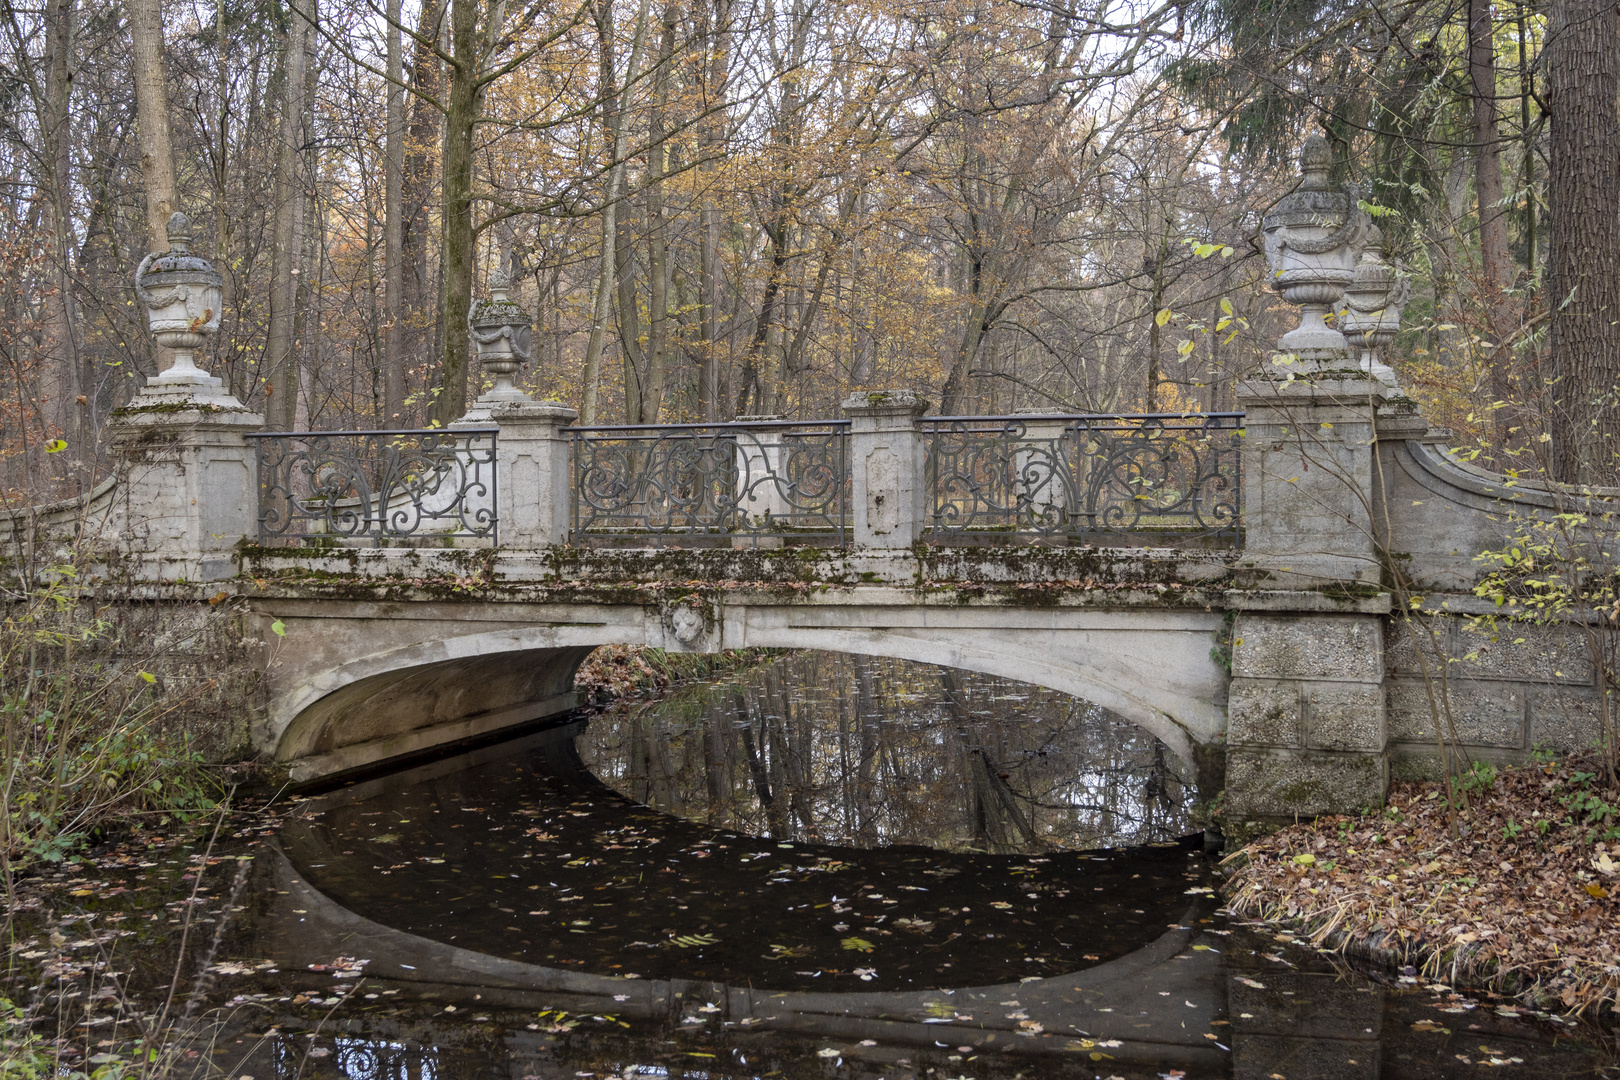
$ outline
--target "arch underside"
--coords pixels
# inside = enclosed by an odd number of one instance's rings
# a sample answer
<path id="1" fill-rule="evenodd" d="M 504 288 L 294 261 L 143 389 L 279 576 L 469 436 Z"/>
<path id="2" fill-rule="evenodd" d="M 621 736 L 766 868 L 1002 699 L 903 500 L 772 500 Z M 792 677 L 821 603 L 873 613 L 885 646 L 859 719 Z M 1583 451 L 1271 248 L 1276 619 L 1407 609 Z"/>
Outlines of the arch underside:
<path id="1" fill-rule="evenodd" d="M 1224 733 L 1226 675 L 1210 656 L 1221 615 L 1205 612 L 1010 613 L 981 609 L 910 612 L 782 608 L 726 608 L 706 645 L 711 649 L 752 647 L 809 648 L 937 664 L 1032 683 L 1096 703 L 1147 730 L 1189 763 L 1195 747 Z M 594 647 L 611 644 L 643 644 L 680 649 L 656 610 L 637 618 L 610 618 L 575 624 L 507 624 L 484 630 L 475 622 L 420 623 L 421 639 L 309 673 L 275 696 L 260 745 L 282 762 L 305 763 L 293 771 L 295 780 L 325 774 L 524 723 L 575 706 L 570 690 L 575 670 Z M 334 633 L 334 620 L 319 620 Z M 351 628 L 345 636 L 366 640 Z"/>

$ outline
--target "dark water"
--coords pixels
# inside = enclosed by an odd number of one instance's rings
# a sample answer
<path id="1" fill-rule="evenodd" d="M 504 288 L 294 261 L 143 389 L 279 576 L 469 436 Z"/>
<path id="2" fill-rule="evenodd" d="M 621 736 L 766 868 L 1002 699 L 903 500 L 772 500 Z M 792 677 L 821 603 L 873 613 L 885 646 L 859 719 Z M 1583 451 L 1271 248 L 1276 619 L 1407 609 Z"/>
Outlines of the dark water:
<path id="1" fill-rule="evenodd" d="M 805 650 L 714 685 L 689 689 L 657 702 L 618 708 L 595 718 L 577 744 L 587 769 L 627 797 L 675 815 L 759 836 L 871 848 L 891 844 L 919 844 L 952 851 L 1034 852 L 1141 844 L 1184 836 L 1193 793 L 1182 780 L 1182 767 L 1157 738 L 1089 703 L 1029 684 L 904 661 Z"/>
<path id="2" fill-rule="evenodd" d="M 915 989 L 1063 974 L 1125 956 L 1160 936 L 1199 903 L 1205 870 L 1199 848 L 1181 844 L 1115 851 L 1007 855 L 937 851 L 905 844 L 864 851 L 808 842 L 755 838 L 690 822 L 632 803 L 593 782 L 561 731 L 491 753 L 484 762 L 334 806 L 284 837 L 288 854 L 313 886 L 346 907 L 399 930 L 512 960 L 589 972 L 821 991 Z"/>
<path id="3" fill-rule="evenodd" d="M 1160 747 L 1091 708 L 1029 688 L 914 666 L 801 656 L 719 687 L 548 731 L 306 801 L 274 838 L 243 821 L 204 856 L 202 843 L 150 859 L 117 855 L 55 877 L 13 951 L 12 997 L 44 986 L 86 1055 L 112 1052 L 159 1026 L 184 1050 L 158 1070 L 164 1076 L 418 1080 L 674 1077 L 913 1078 L 1150 1077 L 1333 1078 L 1617 1075 L 1610 1035 L 1412 979 L 1369 977 L 1291 937 L 1226 919 L 1211 892 L 1220 882 L 1199 843 L 1173 840 L 1190 800 Z M 1098 852 L 1097 839 L 1141 842 Z"/>

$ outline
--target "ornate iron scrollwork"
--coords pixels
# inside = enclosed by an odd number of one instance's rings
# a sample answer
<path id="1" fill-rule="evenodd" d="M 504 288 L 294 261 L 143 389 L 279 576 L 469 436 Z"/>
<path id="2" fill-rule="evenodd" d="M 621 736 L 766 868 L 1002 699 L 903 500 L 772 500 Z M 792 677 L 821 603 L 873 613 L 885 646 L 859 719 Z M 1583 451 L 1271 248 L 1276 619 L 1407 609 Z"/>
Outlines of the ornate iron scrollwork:
<path id="1" fill-rule="evenodd" d="M 667 538 L 700 536 L 770 538 L 828 545 L 843 545 L 848 527 L 848 421 L 649 426 L 641 425 L 570 428 L 573 439 L 572 523 L 575 543 L 626 535 L 661 544 Z"/>
<path id="2" fill-rule="evenodd" d="M 496 431 L 491 429 L 271 433 L 255 434 L 260 482 L 259 543 L 308 543 L 366 540 L 376 543 L 411 540 L 497 539 L 496 492 Z"/>
<path id="3" fill-rule="evenodd" d="M 929 534 L 935 542 L 1027 536 L 1063 538 L 1084 542 L 1096 534 L 1142 533 L 1163 544 L 1189 538 L 1237 541 L 1240 535 L 1241 505 L 1240 412 L 1207 414 L 928 418 L 924 420 L 930 500 Z"/>

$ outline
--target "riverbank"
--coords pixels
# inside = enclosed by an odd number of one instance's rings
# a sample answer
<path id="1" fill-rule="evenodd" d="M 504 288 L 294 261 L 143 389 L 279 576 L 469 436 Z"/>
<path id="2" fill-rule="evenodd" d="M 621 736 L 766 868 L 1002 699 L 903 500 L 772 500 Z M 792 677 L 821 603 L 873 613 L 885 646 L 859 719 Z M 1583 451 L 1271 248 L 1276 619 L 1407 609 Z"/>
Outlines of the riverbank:
<path id="1" fill-rule="evenodd" d="M 1501 772 L 1479 765 L 1458 784 L 1457 793 L 1467 804 L 1452 813 L 1443 783 L 1394 783 L 1386 808 L 1356 816 L 1330 816 L 1289 827 L 1247 846 L 1224 861 L 1231 875 L 1222 893 L 1232 914 L 1285 926 L 1326 947 L 1460 986 L 1479 987 L 1535 1006 L 1575 1014 L 1611 1016 L 1620 1004 L 1620 814 L 1614 792 L 1601 788 L 1590 761 L 1569 760 Z"/>
<path id="2" fill-rule="evenodd" d="M 780 654 L 782 650 L 766 649 L 728 650 L 716 653 L 675 653 L 644 645 L 608 645 L 595 649 L 576 672 L 574 687 L 585 700 L 611 700 L 636 695 L 656 694 L 679 684 L 734 672 Z"/>

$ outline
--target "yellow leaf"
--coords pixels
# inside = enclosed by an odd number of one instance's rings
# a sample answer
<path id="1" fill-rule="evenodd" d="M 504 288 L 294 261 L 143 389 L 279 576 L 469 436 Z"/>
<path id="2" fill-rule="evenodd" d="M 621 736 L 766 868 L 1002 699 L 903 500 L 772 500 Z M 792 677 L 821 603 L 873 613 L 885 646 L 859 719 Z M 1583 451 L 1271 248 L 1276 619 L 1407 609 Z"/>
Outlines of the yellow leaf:
<path id="1" fill-rule="evenodd" d="M 1195 347 L 1195 343 L 1190 338 L 1181 342 L 1178 348 L 1178 354 L 1184 357 L 1190 354 Z"/>
<path id="2" fill-rule="evenodd" d="M 68 445 L 66 441 L 59 439 L 54 439 L 47 442 L 45 446 L 47 453 L 57 453 L 67 449 Z"/>
<path id="3" fill-rule="evenodd" d="M 1170 320 L 1173 314 L 1172 310 L 1168 307 L 1160 310 L 1155 317 L 1156 326 L 1163 327 Z"/>
<path id="4" fill-rule="evenodd" d="M 150 684 L 156 682 L 156 676 L 145 671 L 138 672 L 140 678 L 145 682 Z"/>
<path id="5" fill-rule="evenodd" d="M 1223 297 L 1220 301 L 1220 309 L 1223 314 L 1230 316 L 1234 314 L 1234 309 L 1230 300 Z"/>
<path id="6" fill-rule="evenodd" d="M 1602 885 L 1596 882 L 1590 882 L 1585 887 L 1585 891 L 1591 896 L 1598 899 L 1603 899 L 1607 897 L 1608 893 Z"/>

